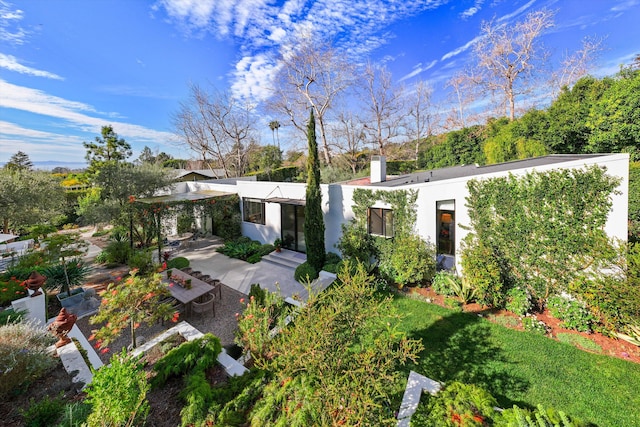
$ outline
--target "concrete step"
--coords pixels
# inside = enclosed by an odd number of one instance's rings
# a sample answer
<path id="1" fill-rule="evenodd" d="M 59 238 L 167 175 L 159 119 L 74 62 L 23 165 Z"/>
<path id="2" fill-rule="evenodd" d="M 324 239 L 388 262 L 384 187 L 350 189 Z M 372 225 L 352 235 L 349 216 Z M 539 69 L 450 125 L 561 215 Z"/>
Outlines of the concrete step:
<path id="1" fill-rule="evenodd" d="M 283 249 L 281 252 L 272 252 L 267 255 L 262 257 L 262 262 L 264 262 L 288 268 L 295 269 L 301 264 L 306 261 L 306 255 L 301 253 L 296 252 Z"/>

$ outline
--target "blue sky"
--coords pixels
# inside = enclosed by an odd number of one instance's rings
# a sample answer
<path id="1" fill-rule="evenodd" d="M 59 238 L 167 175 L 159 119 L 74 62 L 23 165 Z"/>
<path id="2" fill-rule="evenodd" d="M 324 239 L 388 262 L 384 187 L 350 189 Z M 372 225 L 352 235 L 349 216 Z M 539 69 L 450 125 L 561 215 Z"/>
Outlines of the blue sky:
<path id="1" fill-rule="evenodd" d="M 409 85 L 420 79 L 429 82 L 438 96 L 444 97 L 444 84 L 456 71 L 471 64 L 472 43 L 480 33 L 481 21 L 495 19 L 510 24 L 522 19 L 530 12 L 544 8 L 556 11 L 555 26 L 541 39 L 552 54 L 552 61 L 560 60 L 563 53 L 578 50 L 585 36 L 604 38 L 604 50 L 591 74 L 599 76 L 611 75 L 640 52 L 640 0 L 463 0 L 164 0 L 154 1 L 130 0 L 0 0 L 0 165 L 20 149 L 34 161 L 84 162 L 83 141 L 92 141 L 107 123 L 133 146 L 135 158 L 145 145 L 156 151 L 164 151 L 183 159 L 194 156 L 175 139 L 170 118 L 187 98 L 189 83 L 210 86 L 250 99 L 259 105 L 268 97 L 270 79 L 277 67 L 277 56 L 299 32 L 309 29 L 335 38 L 351 54 L 353 62 L 384 60 L 394 79 Z M 271 143 L 270 117 L 264 115 L 264 143 Z"/>

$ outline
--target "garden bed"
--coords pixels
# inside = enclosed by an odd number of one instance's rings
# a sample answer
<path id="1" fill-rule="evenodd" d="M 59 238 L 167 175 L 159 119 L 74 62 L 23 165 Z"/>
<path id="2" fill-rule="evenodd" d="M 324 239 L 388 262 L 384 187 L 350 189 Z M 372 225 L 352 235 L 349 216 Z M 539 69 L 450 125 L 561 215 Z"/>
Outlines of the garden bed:
<path id="1" fill-rule="evenodd" d="M 549 314 L 548 309 L 543 312 L 536 314 L 537 319 L 544 322 L 550 330 L 547 336 L 560 341 L 569 343 L 585 351 L 619 358 L 640 364 L 640 348 L 620 339 L 612 338 L 597 332 L 589 333 L 580 332 L 563 328 L 560 321 Z M 464 312 L 475 313 L 484 317 L 493 322 L 512 329 L 523 330 L 520 318 L 515 314 L 505 310 L 492 309 L 476 303 L 462 305 L 461 308 Z M 426 299 L 433 303 L 446 308 L 452 308 L 446 301 L 446 297 L 436 293 L 430 288 L 411 288 L 410 292 Z M 576 338 L 567 337 L 573 334 Z"/>

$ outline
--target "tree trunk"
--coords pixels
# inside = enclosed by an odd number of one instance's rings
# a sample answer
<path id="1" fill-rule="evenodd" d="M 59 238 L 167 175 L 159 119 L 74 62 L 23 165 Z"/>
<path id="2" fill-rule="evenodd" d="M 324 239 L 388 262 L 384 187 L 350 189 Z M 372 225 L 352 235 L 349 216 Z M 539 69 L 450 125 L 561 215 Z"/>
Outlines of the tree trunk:
<path id="1" fill-rule="evenodd" d="M 323 149 L 323 153 L 325 160 L 326 165 L 331 165 L 331 160 L 330 153 L 326 136 L 323 118 L 319 116 L 318 121 L 320 126 L 322 137 Z"/>
<path id="2" fill-rule="evenodd" d="M 135 323 L 133 319 L 131 319 L 130 324 L 131 336 L 132 340 L 131 344 L 133 349 L 135 349 L 137 346 L 137 342 L 135 328 Z"/>

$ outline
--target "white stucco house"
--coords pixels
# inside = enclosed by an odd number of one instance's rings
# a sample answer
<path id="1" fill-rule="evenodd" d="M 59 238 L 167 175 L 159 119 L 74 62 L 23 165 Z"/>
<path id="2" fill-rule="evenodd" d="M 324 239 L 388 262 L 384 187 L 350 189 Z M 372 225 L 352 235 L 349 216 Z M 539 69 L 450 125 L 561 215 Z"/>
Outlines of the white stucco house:
<path id="1" fill-rule="evenodd" d="M 607 174 L 621 178 L 616 194 L 612 195 L 612 207 L 605 229 L 609 236 L 627 241 L 629 154 L 612 154 L 566 155 L 552 155 L 486 166 L 464 165 L 398 176 L 386 176 L 385 158 L 378 156 L 373 157 L 370 177 L 345 183 L 321 184 L 325 229 L 326 251 L 338 252 L 335 246 L 341 236 L 341 225 L 350 221 L 355 216 L 352 209 L 354 189 L 366 187 L 375 190 L 391 191 L 403 189 L 417 191 L 417 219 L 415 230 L 421 237 L 435 243 L 439 254 L 444 255 L 450 265 L 456 262 L 455 255 L 467 231 L 460 225 L 468 225 L 470 221 L 464 199 L 468 196 L 467 182 L 472 179 L 483 179 L 512 175 L 518 176 L 534 171 L 542 172 L 557 169 L 583 168 L 595 165 L 606 168 Z M 283 239 L 284 247 L 295 251 L 306 252 L 306 247 L 303 230 L 305 195 L 305 183 L 265 182 L 249 179 L 223 179 L 210 181 L 182 182 L 176 184 L 171 193 L 188 197 L 190 193 L 210 194 L 236 193 L 240 198 L 242 213 L 242 234 L 256 240 L 270 244 L 277 238 Z M 383 202 L 370 206 L 369 230 L 372 234 L 385 235 L 392 233 L 391 227 L 393 212 Z M 210 231 L 210 227 L 204 219 L 201 227 Z"/>

